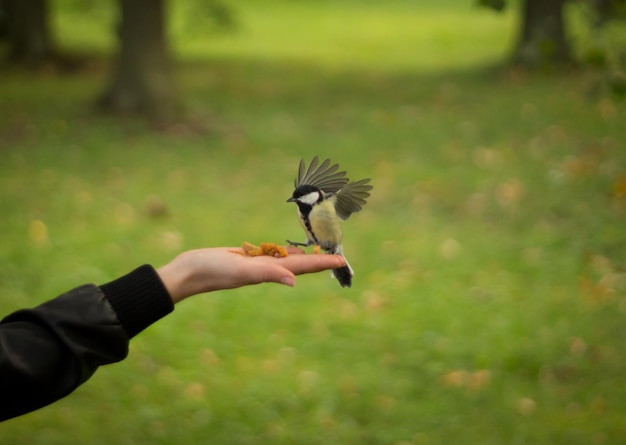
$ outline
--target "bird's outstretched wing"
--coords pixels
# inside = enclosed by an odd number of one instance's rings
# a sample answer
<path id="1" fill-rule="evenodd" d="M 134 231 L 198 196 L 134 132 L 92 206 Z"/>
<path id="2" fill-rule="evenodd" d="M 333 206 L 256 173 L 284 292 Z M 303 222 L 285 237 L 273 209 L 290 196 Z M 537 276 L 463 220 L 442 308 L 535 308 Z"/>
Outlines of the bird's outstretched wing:
<path id="1" fill-rule="evenodd" d="M 316 155 L 307 168 L 303 158 L 300 162 L 298 175 L 294 182 L 296 188 L 303 185 L 310 185 L 320 188 L 324 193 L 331 194 L 335 193 L 347 184 L 349 180 L 346 176 L 346 171 L 341 171 L 337 172 L 338 164 L 330 165 L 330 160 L 327 159 L 319 165 L 319 159 Z"/>
<path id="2" fill-rule="evenodd" d="M 347 220 L 352 214 L 361 210 L 362 206 L 366 204 L 366 200 L 370 195 L 369 191 L 373 188 L 369 183 L 370 179 L 366 178 L 348 184 L 341 188 L 334 197 L 335 201 L 335 206 L 337 214 L 342 220 Z"/>

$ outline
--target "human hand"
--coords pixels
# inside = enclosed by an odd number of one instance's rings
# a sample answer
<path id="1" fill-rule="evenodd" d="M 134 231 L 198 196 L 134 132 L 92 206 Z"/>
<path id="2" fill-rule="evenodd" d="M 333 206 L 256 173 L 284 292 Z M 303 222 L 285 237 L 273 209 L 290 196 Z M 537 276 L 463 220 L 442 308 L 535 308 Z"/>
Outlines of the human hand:
<path id="1" fill-rule="evenodd" d="M 230 289 L 243 286 L 268 282 L 273 282 L 291 286 L 295 286 L 295 276 L 303 274 L 338 268 L 346 264 L 345 259 L 339 255 L 317 254 L 305 254 L 301 249 L 294 247 L 287 247 L 288 256 L 280 258 L 265 256 L 249 257 L 232 252 L 238 248 L 217 247 L 193 250 L 182 253 L 169 263 L 156 270 L 175 303 L 187 297 L 201 293 L 224 289 Z"/>

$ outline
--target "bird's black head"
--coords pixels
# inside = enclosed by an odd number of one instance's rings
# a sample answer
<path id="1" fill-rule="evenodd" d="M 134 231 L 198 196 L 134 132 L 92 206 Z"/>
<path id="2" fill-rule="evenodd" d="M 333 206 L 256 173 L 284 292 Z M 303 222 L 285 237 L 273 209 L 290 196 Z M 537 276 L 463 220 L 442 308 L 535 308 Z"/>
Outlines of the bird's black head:
<path id="1" fill-rule="evenodd" d="M 312 206 L 319 203 L 324 200 L 324 195 L 322 191 L 317 187 L 310 185 L 301 185 L 295 189 L 292 196 L 286 202 L 296 202 L 300 206 Z"/>

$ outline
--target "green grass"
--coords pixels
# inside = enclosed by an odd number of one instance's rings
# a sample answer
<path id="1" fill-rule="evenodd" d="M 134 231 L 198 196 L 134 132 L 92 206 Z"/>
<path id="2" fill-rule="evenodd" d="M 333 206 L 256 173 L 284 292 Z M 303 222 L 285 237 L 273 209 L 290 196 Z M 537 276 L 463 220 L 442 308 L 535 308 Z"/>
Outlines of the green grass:
<path id="1" fill-rule="evenodd" d="M 556 78 L 490 74 L 483 66 L 498 62 L 506 53 L 511 17 L 497 18 L 458 2 L 424 6 L 406 2 L 357 9 L 305 2 L 269 2 L 240 9 L 245 29 L 240 34 L 203 41 L 200 34 L 184 37 L 175 23 L 179 83 L 194 120 L 206 123 L 204 134 L 184 125 L 165 133 L 152 133 L 138 121 L 103 118 L 88 113 L 86 105 L 102 87 L 105 75 L 98 70 L 68 78 L 5 72 L 0 84 L 0 295 L 3 312 L 39 303 L 83 282 L 106 282 L 145 262 L 161 265 L 183 249 L 302 237 L 293 206 L 285 204 L 300 157 L 332 157 L 356 178 L 370 176 L 375 187 L 368 207 L 345 224 L 345 251 L 356 272 L 354 288 L 342 289 L 325 274 L 301 277 L 295 290 L 268 285 L 196 297 L 134 339 L 126 361 L 102 368 L 88 383 L 57 404 L 0 425 L 1 442 L 16 444 L 118 443 L 313 444 L 622 444 L 626 438 L 625 334 L 626 296 L 626 201 L 625 106 L 613 98 L 591 96 L 592 73 Z M 106 50 L 108 38 L 95 25 L 87 38 L 98 50 Z M 167 206 L 166 217 L 150 217 L 155 200 Z M 80 41 L 65 28 L 64 42 Z"/>

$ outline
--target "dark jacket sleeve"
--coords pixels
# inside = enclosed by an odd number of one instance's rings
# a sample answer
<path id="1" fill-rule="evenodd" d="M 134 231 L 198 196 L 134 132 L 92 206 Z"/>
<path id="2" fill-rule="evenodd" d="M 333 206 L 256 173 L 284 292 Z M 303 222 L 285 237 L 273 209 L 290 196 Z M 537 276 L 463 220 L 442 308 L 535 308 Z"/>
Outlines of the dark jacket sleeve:
<path id="1" fill-rule="evenodd" d="M 85 285 L 72 290 L 33 309 L 23 309 L 9 315 L 0 322 L 0 421 L 32 411 L 64 397 L 92 376 L 99 366 L 119 361 L 127 357 L 129 340 L 144 329 L 173 310 L 172 301 L 154 269 L 147 264 L 124 276 L 103 286 Z"/>

